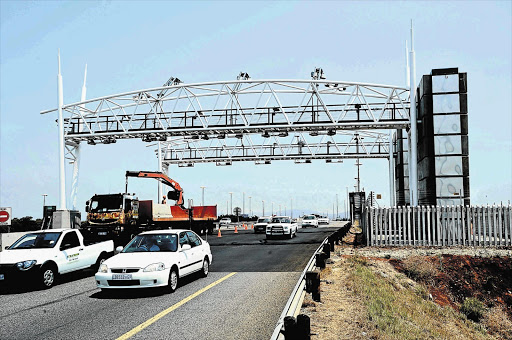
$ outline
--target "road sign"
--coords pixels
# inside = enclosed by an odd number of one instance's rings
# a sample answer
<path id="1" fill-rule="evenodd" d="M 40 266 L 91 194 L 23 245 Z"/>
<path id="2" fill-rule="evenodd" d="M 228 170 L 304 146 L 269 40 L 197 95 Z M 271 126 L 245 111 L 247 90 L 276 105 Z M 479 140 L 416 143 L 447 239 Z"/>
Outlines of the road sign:
<path id="1" fill-rule="evenodd" d="M 11 225 L 11 213 L 12 209 L 11 207 L 7 207 L 1 208 L 0 206 L 0 225 Z"/>
<path id="2" fill-rule="evenodd" d="M 233 211 L 237 217 L 241 212 L 241 208 L 239 207 L 235 207 L 233 210 Z"/>

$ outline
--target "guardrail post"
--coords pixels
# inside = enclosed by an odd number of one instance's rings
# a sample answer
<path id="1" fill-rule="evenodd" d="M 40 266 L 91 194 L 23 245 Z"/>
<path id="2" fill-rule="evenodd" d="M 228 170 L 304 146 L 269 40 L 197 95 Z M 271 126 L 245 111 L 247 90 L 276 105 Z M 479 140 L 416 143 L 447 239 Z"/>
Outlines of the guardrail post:
<path id="1" fill-rule="evenodd" d="M 284 334 L 285 340 L 293 340 L 298 338 L 297 335 L 297 325 L 295 317 L 291 316 L 286 316 L 284 319 L 284 331 L 281 332 Z"/>
<path id="2" fill-rule="evenodd" d="M 319 302 L 320 300 L 320 272 L 316 271 L 307 271 L 306 274 L 306 292 L 311 293 L 312 295 L 312 299 L 315 301 Z"/>
<path id="3" fill-rule="evenodd" d="M 310 340 L 310 334 L 311 336 L 310 327 L 310 317 L 304 314 L 299 314 L 296 320 L 298 340 Z"/>
<path id="4" fill-rule="evenodd" d="M 315 263 L 316 267 L 317 267 L 322 269 L 326 267 L 325 266 L 326 255 L 324 252 L 320 252 L 315 255 L 316 265 Z"/>
<path id="5" fill-rule="evenodd" d="M 331 248 L 329 243 L 325 243 L 322 250 L 326 257 L 324 258 L 326 259 L 330 258 L 330 256 Z"/>

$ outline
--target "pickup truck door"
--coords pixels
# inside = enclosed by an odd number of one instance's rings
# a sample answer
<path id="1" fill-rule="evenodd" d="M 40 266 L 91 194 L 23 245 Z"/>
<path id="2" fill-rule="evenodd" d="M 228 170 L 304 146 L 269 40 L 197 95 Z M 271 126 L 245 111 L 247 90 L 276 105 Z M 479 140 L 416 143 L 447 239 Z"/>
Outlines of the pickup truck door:
<path id="1" fill-rule="evenodd" d="M 80 242 L 76 230 L 73 230 L 66 233 L 63 237 L 61 242 L 59 246 L 59 250 L 57 262 L 59 267 L 59 272 L 62 273 L 68 272 L 80 269 L 83 265 L 81 261 L 81 256 L 83 255 L 84 247 Z"/>

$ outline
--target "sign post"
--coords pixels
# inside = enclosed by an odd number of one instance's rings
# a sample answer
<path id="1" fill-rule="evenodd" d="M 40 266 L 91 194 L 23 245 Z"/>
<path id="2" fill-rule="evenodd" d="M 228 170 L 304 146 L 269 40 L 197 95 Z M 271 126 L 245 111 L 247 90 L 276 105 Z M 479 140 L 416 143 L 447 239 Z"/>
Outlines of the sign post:
<path id="1" fill-rule="evenodd" d="M 10 207 L 0 207 L 0 225 L 6 225 L 7 227 L 7 231 L 10 232 L 11 221 L 12 217 L 12 208 Z"/>

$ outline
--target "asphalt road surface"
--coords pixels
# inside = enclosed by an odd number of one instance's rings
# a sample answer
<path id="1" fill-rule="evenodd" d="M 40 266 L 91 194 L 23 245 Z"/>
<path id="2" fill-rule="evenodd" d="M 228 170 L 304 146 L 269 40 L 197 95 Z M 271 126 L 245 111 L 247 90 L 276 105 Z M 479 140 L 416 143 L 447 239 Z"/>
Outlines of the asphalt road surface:
<path id="1" fill-rule="evenodd" d="M 179 289 L 171 295 L 158 290 L 139 290 L 119 291 L 106 295 L 96 288 L 92 272 L 88 271 L 64 275 L 56 286 L 49 290 L 23 289 L 13 288 L 0 291 L 0 339 L 215 339 L 269 339 L 292 290 L 309 259 L 322 240 L 340 225 L 336 222 L 329 226 L 316 229 L 300 229 L 297 237 L 291 240 L 266 240 L 264 234 L 254 234 L 252 230 L 240 230 L 238 234 L 222 229 L 222 237 L 208 236 L 214 258 L 208 278 L 191 277 L 181 280 Z"/>

